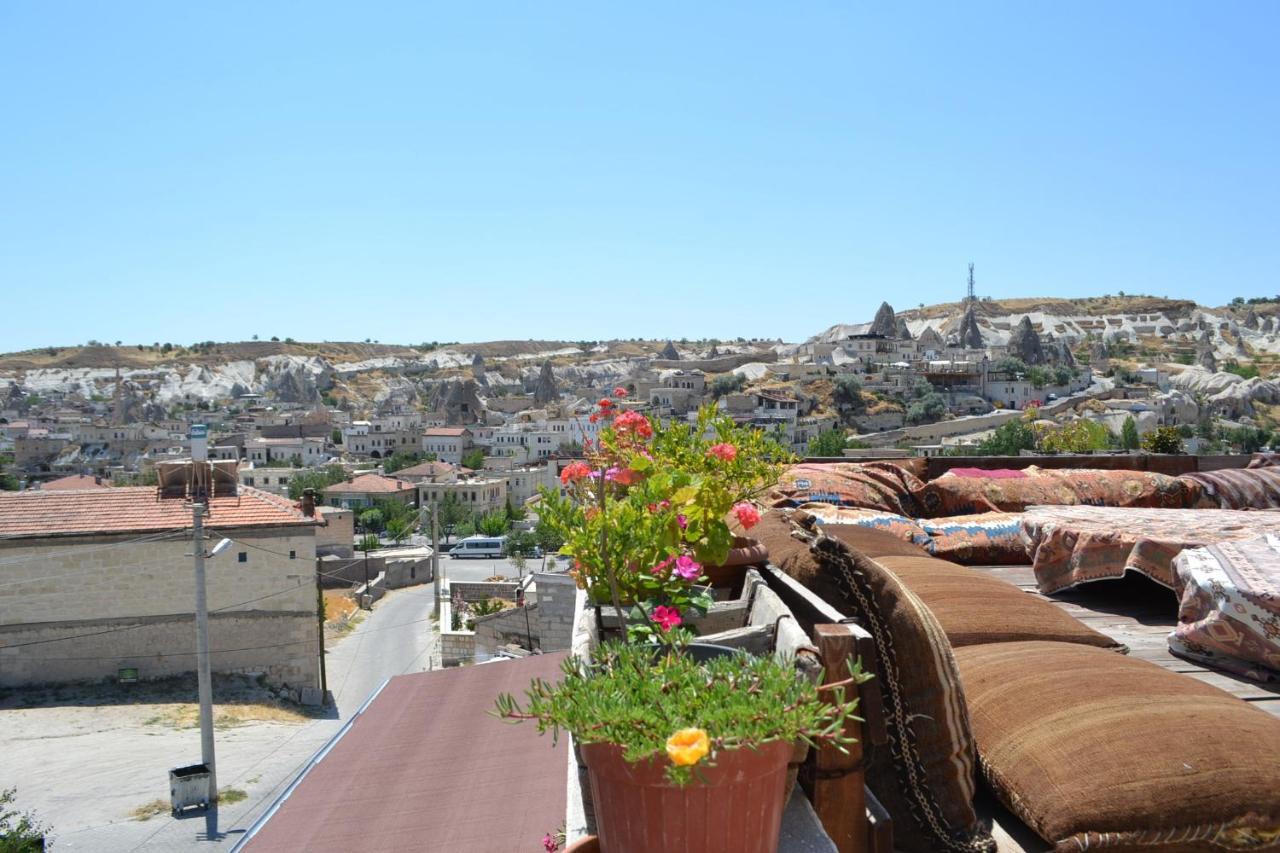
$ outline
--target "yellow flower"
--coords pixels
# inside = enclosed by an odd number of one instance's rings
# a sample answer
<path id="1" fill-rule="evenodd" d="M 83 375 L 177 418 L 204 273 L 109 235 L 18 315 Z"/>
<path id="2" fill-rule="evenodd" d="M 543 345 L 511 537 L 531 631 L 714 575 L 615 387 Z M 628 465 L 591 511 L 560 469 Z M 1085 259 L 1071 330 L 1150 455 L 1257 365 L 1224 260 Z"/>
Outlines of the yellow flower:
<path id="1" fill-rule="evenodd" d="M 666 745 L 666 750 L 673 763 L 678 766 L 687 766 L 694 765 L 710 751 L 710 743 L 708 735 L 705 730 L 698 728 L 686 728 L 678 731 L 668 738 Z"/>

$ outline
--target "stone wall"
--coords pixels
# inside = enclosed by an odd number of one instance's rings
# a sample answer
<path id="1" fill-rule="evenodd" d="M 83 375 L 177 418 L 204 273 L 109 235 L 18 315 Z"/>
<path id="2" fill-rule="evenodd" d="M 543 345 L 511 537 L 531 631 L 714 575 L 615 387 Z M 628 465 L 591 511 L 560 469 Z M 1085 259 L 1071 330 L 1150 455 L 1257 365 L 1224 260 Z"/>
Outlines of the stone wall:
<path id="1" fill-rule="evenodd" d="M 573 578 L 566 574 L 554 573 L 534 573 L 537 596 L 537 619 L 536 630 L 542 651 L 549 652 L 569 649 L 571 643 L 577 587 Z"/>
<path id="2" fill-rule="evenodd" d="M 194 671 L 196 667 L 194 618 L 191 614 L 2 626 L 0 630 L 0 646 L 36 643 L 19 648 L 0 648 L 0 688 L 34 684 L 115 679 L 122 668 L 136 668 L 140 679 L 155 679 Z M 314 611 L 293 613 L 246 611 L 211 614 L 209 632 L 211 669 L 216 673 L 263 674 L 270 683 L 296 690 L 319 686 L 317 623 Z M 315 598 L 314 587 L 308 587 L 312 602 Z"/>
<path id="3" fill-rule="evenodd" d="M 524 607 L 518 607 L 475 619 L 474 652 L 479 660 L 493 654 L 499 646 L 514 644 L 523 648 L 532 649 L 540 648 L 539 625 L 538 617 L 539 605 L 534 604 Z"/>
<path id="4" fill-rule="evenodd" d="M 490 598 L 498 598 L 510 601 L 516 601 L 516 591 L 520 585 L 518 582 L 451 582 L 449 586 L 450 594 L 450 599 L 459 597 L 466 602 L 475 602 Z"/>

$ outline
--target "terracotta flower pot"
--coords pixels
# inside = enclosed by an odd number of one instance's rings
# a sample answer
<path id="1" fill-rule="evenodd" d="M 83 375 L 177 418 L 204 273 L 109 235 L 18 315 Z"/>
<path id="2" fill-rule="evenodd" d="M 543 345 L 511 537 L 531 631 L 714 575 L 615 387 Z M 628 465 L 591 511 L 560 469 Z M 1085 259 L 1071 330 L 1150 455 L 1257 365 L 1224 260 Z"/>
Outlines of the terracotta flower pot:
<path id="1" fill-rule="evenodd" d="M 772 742 L 755 750 L 744 748 L 717 754 L 714 765 L 695 769 L 694 781 L 683 787 L 672 784 L 665 777 L 666 758 L 657 758 L 633 764 L 624 761 L 622 748 L 611 744 L 586 744 L 581 747 L 582 758 L 588 769 L 601 849 L 610 853 L 772 853 L 778 849 L 788 763 L 794 747 L 790 742 Z"/>
<path id="2" fill-rule="evenodd" d="M 748 567 L 767 562 L 768 552 L 765 545 L 751 537 L 735 536 L 734 543 L 723 564 L 717 565 L 703 565 L 703 571 L 713 588 L 730 589 L 733 595 L 739 594 Z"/>

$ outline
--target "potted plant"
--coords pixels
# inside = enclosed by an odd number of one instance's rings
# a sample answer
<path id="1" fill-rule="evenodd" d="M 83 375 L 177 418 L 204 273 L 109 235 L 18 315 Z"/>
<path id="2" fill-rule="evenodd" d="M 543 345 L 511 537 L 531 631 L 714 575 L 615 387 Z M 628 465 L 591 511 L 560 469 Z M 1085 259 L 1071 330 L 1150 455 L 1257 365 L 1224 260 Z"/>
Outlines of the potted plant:
<path id="1" fill-rule="evenodd" d="M 712 406 L 702 408 L 693 422 L 656 423 L 637 411 L 620 409 L 626 390 L 616 387 L 613 396 L 601 399 L 591 420 L 606 423 L 597 440 L 583 442 L 586 460 L 570 464 L 560 473 L 564 492 L 544 489 L 540 520 L 564 541 L 560 552 L 572 557 L 572 573 L 597 606 L 610 602 L 629 619 L 628 631 L 635 637 L 663 633 L 706 611 L 712 599 L 703 586 L 708 583 L 734 584 L 735 577 L 717 578 L 711 568 L 726 564 L 735 546 L 748 548 L 747 559 L 737 559 L 740 575 L 748 563 L 763 560 L 762 550 L 749 550 L 754 543 L 735 538 L 726 520 L 732 514 L 746 531 L 760 518 L 754 499 L 776 481 L 788 453 L 770 436 L 759 430 L 741 426 Z"/>
<path id="2" fill-rule="evenodd" d="M 798 676 L 790 663 L 771 656 L 755 658 L 741 652 L 700 662 L 682 651 L 678 630 L 674 642 L 652 645 L 611 642 L 595 648 L 590 660 L 566 659 L 561 681 L 534 680 L 523 704 L 507 693 L 498 698 L 495 715 L 509 721 L 536 720 L 540 732 L 570 732 L 588 769 L 600 847 L 606 853 L 662 850 L 749 853 L 777 850 L 788 762 L 796 741 L 844 746 L 853 740 L 844 733 L 857 701 L 845 699 L 845 686 L 865 677 L 852 665 L 850 679 L 820 688 Z"/>

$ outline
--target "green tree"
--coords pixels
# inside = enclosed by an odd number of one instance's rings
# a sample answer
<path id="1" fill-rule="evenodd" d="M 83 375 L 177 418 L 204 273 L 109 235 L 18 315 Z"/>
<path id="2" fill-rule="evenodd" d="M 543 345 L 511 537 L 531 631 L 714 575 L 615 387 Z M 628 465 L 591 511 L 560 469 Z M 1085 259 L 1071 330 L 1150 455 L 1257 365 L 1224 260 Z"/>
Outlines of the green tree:
<path id="1" fill-rule="evenodd" d="M 409 538 L 413 532 L 413 522 L 403 518 L 396 518 L 387 522 L 386 527 L 386 532 L 389 538 L 398 544 L 403 542 Z"/>
<path id="2" fill-rule="evenodd" d="M 1128 415 L 1125 419 L 1122 425 L 1121 438 L 1121 447 L 1126 450 L 1137 450 L 1140 446 L 1140 439 L 1135 420 L 1132 415 Z"/>
<path id="3" fill-rule="evenodd" d="M 334 428 L 331 433 L 330 437 L 332 445 L 341 445 L 343 436 L 342 432 L 339 428 Z"/>
<path id="4" fill-rule="evenodd" d="M 1079 419 L 1049 430 L 1041 437 L 1040 446 L 1043 450 L 1050 452 L 1081 453 L 1107 449 L 1113 442 L 1112 434 L 1104 425 L 1090 420 Z"/>
<path id="5" fill-rule="evenodd" d="M 845 446 L 845 434 L 837 428 L 817 434 L 808 441 L 807 455 L 815 457 L 843 457 L 843 450 Z"/>
<path id="6" fill-rule="evenodd" d="M 539 519 L 534 529 L 533 534 L 537 543 L 545 553 L 558 553 L 563 544 L 563 538 L 543 520 Z"/>
<path id="7" fill-rule="evenodd" d="M 537 537 L 530 531 L 517 530 L 508 533 L 503 552 L 509 557 L 516 556 L 528 557 L 533 555 L 538 547 Z"/>
<path id="8" fill-rule="evenodd" d="M 1009 356 L 1000 359 L 991 366 L 991 370 L 995 372 L 1014 374 L 1026 374 L 1029 369 L 1026 363 L 1015 357 Z"/>
<path id="9" fill-rule="evenodd" d="M 746 376 L 731 373 L 719 376 L 712 380 L 710 388 L 713 398 L 718 399 L 723 396 L 741 391 L 746 386 Z"/>
<path id="10" fill-rule="evenodd" d="M 1263 448 L 1271 445 L 1275 435 L 1271 430 L 1248 427 L 1241 427 L 1226 431 L 1224 438 L 1234 447 L 1238 447 L 1241 453 L 1255 453 Z"/>
<path id="11" fill-rule="evenodd" d="M 947 405 L 945 399 L 939 394 L 935 392 L 928 392 L 908 406 L 907 413 L 907 421 L 913 424 L 932 423 L 941 419 L 947 414 Z"/>
<path id="12" fill-rule="evenodd" d="M 363 511 L 359 514 L 358 519 L 359 524 L 362 529 L 374 533 L 382 531 L 385 525 L 385 517 L 379 509 L 371 508 Z"/>
<path id="13" fill-rule="evenodd" d="M 832 398 L 834 403 L 840 408 L 855 411 L 861 411 L 864 407 L 864 402 L 861 395 L 862 389 L 860 381 L 852 375 L 843 375 L 836 378 L 833 382 Z"/>
<path id="14" fill-rule="evenodd" d="M 288 486 L 289 497 L 293 500 L 299 500 L 306 489 L 313 489 L 319 496 L 327 486 L 341 482 L 346 479 L 346 475 L 341 466 L 331 465 L 323 469 L 309 470 L 291 476 Z"/>
<path id="15" fill-rule="evenodd" d="M 484 464 L 484 451 L 480 448 L 474 448 L 463 455 L 461 462 L 462 466 L 474 470 L 479 470 L 483 468 Z"/>
<path id="16" fill-rule="evenodd" d="M 507 518 L 509 522 L 519 521 L 524 519 L 526 515 L 524 508 L 516 506 L 508 494 L 504 510 Z"/>
<path id="17" fill-rule="evenodd" d="M 1142 448 L 1150 453 L 1171 454 L 1181 454 L 1185 452 L 1183 438 L 1175 427 L 1159 427 L 1142 437 Z"/>
<path id="18" fill-rule="evenodd" d="M 996 429 L 990 437 L 978 443 L 978 455 L 1004 456 L 1017 456 L 1024 450 L 1034 450 L 1037 445 L 1036 435 L 1030 424 L 1024 419 L 1017 419 L 1006 422 Z"/>
<path id="19" fill-rule="evenodd" d="M 50 828 L 41 824 L 31 812 L 19 812 L 12 807 L 16 796 L 16 788 L 0 790 L 0 853 L 39 853 L 45 849 L 44 839 Z"/>
<path id="20" fill-rule="evenodd" d="M 3 464 L 0 464 L 0 491 L 18 491 L 20 488 L 20 482 L 15 476 L 5 471 Z"/>
<path id="21" fill-rule="evenodd" d="M 1230 360 L 1220 370 L 1235 374 L 1245 379 L 1257 378 L 1260 374 L 1258 367 L 1252 364 L 1248 365 L 1241 365 L 1234 360 Z"/>
<path id="22" fill-rule="evenodd" d="M 356 550 L 367 552 L 378 550 L 381 546 L 377 536 L 370 534 L 365 534 L 359 541 L 356 546 Z"/>
<path id="23" fill-rule="evenodd" d="M 447 492 L 440 498 L 436 504 L 437 521 L 444 533 L 447 542 L 451 531 L 457 532 L 459 526 L 469 521 L 472 515 L 472 510 L 461 502 L 455 493 Z M 456 535 L 466 535 L 460 533 Z"/>
<path id="24" fill-rule="evenodd" d="M 383 472 L 389 474 L 428 461 L 436 460 L 436 454 L 417 451 L 400 451 L 388 456 L 383 462 Z"/>
<path id="25" fill-rule="evenodd" d="M 476 525 L 479 532 L 486 536 L 499 536 L 507 531 L 509 524 L 505 512 L 499 510 L 488 512 L 478 518 Z"/>

